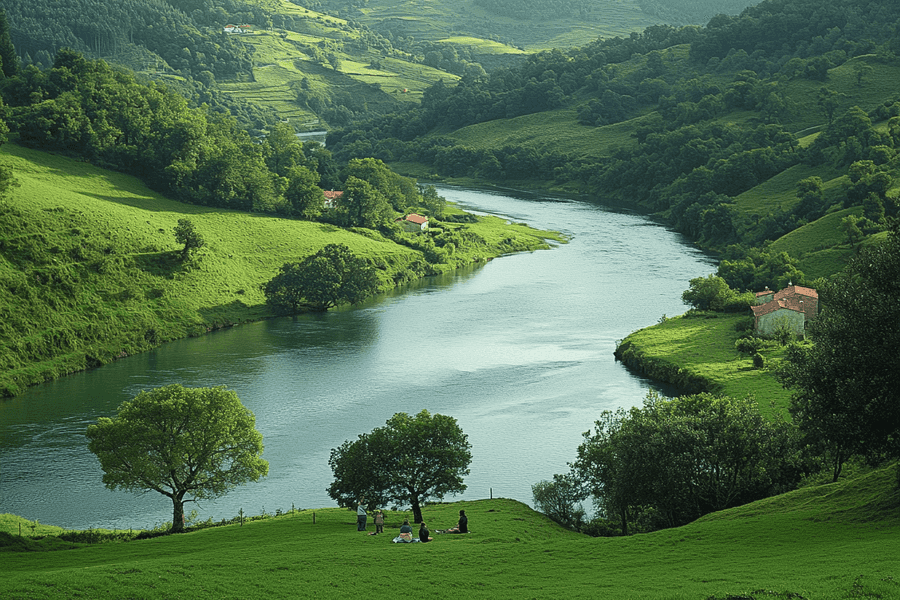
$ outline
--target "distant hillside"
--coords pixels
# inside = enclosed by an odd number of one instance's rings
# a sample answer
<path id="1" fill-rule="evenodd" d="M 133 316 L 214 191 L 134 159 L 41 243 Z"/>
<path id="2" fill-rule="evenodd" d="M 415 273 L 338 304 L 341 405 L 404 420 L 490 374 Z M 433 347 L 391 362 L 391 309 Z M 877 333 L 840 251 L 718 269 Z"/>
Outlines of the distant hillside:
<path id="1" fill-rule="evenodd" d="M 411 36 L 421 40 L 437 40 L 452 35 L 461 35 L 498 41 L 531 51 L 584 45 L 600 37 L 626 36 L 655 24 L 702 25 L 717 13 L 738 14 L 745 7 L 756 3 L 752 0 L 623 0 L 615 2 L 595 0 L 445 0 L 440 2 L 433 0 L 297 0 L 298 4 L 360 22 L 383 35 L 389 34 L 394 38 Z"/>
<path id="2" fill-rule="evenodd" d="M 794 235 L 789 249 L 813 278 L 834 273 L 856 244 L 850 218 L 859 220 L 861 236 L 882 232 L 886 218 L 900 215 L 900 93 L 895 86 L 900 74 L 900 42 L 894 33 L 900 20 L 900 5 L 886 0 L 768 0 L 735 16 L 718 15 L 704 28 L 653 26 L 626 38 L 605 39 L 565 51 L 557 49 L 531 55 L 523 66 L 452 85 L 440 82 L 425 92 L 421 106 L 331 134 L 328 142 L 337 156 L 350 157 L 359 148 L 421 174 L 550 189 L 606 199 L 657 214 L 706 249 L 738 255 L 749 247 L 763 247 L 824 218 L 809 236 Z"/>

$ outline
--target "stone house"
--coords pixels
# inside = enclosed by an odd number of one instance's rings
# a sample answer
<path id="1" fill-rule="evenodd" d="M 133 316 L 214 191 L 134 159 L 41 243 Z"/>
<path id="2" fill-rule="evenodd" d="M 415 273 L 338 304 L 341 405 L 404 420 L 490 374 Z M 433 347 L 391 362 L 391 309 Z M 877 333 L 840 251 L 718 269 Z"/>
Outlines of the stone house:
<path id="1" fill-rule="evenodd" d="M 756 305 L 751 307 L 754 318 L 754 330 L 758 335 L 771 336 L 780 322 L 788 323 L 797 336 L 805 336 L 805 324 L 816 317 L 818 309 L 818 295 L 815 289 L 801 286 L 790 285 L 776 293 L 768 289 L 756 293 Z"/>

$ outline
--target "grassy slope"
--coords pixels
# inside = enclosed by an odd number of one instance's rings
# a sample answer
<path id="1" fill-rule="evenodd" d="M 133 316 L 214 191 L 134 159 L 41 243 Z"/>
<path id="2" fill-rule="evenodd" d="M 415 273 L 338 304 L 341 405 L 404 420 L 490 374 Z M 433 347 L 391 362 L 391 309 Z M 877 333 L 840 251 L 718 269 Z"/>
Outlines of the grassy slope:
<path id="1" fill-rule="evenodd" d="M 641 31 L 648 26 L 660 23 L 659 19 L 642 12 L 636 0 L 622 0 L 594 4 L 595 18 L 586 21 L 579 19 L 563 19 L 540 22 L 530 22 L 498 16 L 478 6 L 471 0 L 442 1 L 436 0 L 369 0 L 359 14 L 352 17 L 371 28 L 382 30 L 385 23 L 402 35 L 413 35 L 419 39 L 439 39 L 458 32 L 467 33 L 471 23 L 478 23 L 481 29 L 488 28 L 505 40 L 530 51 L 583 45 L 601 37 L 625 36 L 634 31 Z"/>
<path id="2" fill-rule="evenodd" d="M 242 99 L 275 109 L 280 117 L 298 127 L 318 123 L 316 115 L 296 102 L 296 93 L 301 80 L 307 79 L 311 91 L 325 97 L 339 91 L 347 91 L 359 102 L 365 101 L 371 109 L 387 109 L 397 103 L 420 102 L 423 90 L 441 79 L 450 82 L 457 81 L 457 76 L 427 66 L 393 58 L 382 58 L 381 52 L 375 48 L 365 51 L 354 48 L 351 42 L 360 35 L 344 20 L 305 9 L 284 0 L 279 0 L 270 6 L 279 13 L 304 19 L 303 32 L 269 31 L 259 30 L 234 38 L 254 47 L 254 81 L 219 82 L 220 89 Z M 334 53 L 341 61 L 338 70 L 313 62 L 310 46 L 318 46 L 325 54 Z M 368 66 L 375 59 L 381 60 L 381 69 L 373 69 Z"/>
<path id="3" fill-rule="evenodd" d="M 896 558 L 900 552 L 900 522 L 894 469 L 884 469 L 853 480 L 809 488 L 707 516 L 688 526 L 626 538 L 591 538 L 564 530 L 517 501 L 500 499 L 425 506 L 424 515 L 432 530 L 454 524 L 459 508 L 466 509 L 473 533 L 466 536 L 437 535 L 432 544 L 396 545 L 390 543 L 405 514 L 389 512 L 384 536 L 370 536 L 355 531 L 355 514 L 341 509 L 308 510 L 265 520 L 149 540 L 78 547 L 68 551 L 0 553 L 0 597 L 9 598 L 127 597 L 132 598 L 394 598 L 398 596 L 445 598 L 650 598 L 683 599 L 741 597 L 789 598 L 788 592 L 810 599 L 866 597 L 900 598 L 900 575 Z M 14 519 L 0 519 L 6 530 L 17 534 Z"/>
<path id="4" fill-rule="evenodd" d="M 136 179 L 70 159 L 6 144 L 0 150 L 0 159 L 12 168 L 20 184 L 0 207 L 0 388 L 8 393 L 52 377 L 93 366 L 182 337 L 201 334 L 209 329 L 269 317 L 260 287 L 286 262 L 296 261 L 330 243 L 342 243 L 381 266 L 382 283 L 390 288 L 394 276 L 422 254 L 363 229 L 360 234 L 323 224 L 194 206 L 171 201 L 147 189 Z M 486 218 L 470 227 L 492 247 L 458 252 L 453 257 L 464 264 L 517 250 L 545 248 L 548 235 L 496 218 Z M 186 264 L 178 259 L 173 229 L 180 218 L 189 218 L 207 244 L 193 261 Z"/>

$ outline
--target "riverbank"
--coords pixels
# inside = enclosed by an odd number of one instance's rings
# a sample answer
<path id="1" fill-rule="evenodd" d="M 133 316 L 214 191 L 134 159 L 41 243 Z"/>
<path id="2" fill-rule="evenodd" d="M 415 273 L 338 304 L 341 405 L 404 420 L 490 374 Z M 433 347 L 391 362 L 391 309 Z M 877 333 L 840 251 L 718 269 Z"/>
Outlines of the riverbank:
<path id="1" fill-rule="evenodd" d="M 561 236 L 495 217 L 480 218 L 474 223 L 448 225 L 467 240 L 439 263 L 427 263 L 425 250 L 398 244 L 371 230 L 347 230 L 325 224 L 193 206 L 171 201 L 149 190 L 137 179 L 70 159 L 5 143 L 0 152 L 20 183 L 0 207 L 0 254 L 5 259 L 0 269 L 0 395 L 9 397 L 32 385 L 152 349 L 166 342 L 271 317 L 260 287 L 286 262 L 298 260 L 329 243 L 342 243 L 377 266 L 383 291 L 428 275 L 512 253 L 544 249 L 566 240 Z M 189 219 L 207 244 L 189 261 L 181 261 L 173 230 L 181 218 Z"/>
<path id="2" fill-rule="evenodd" d="M 681 316 L 663 319 L 655 325 L 631 333 L 618 344 L 615 353 L 616 358 L 632 370 L 645 376 L 673 385 L 685 394 L 708 392 L 742 398 L 749 395 L 755 398 L 763 415 L 773 419 L 776 415 L 787 417 L 790 394 L 774 377 L 773 367 L 783 358 L 784 348 L 772 342 L 760 350 L 767 364 L 762 368 L 755 367 L 751 357 L 736 350 L 735 343 L 746 329 L 749 319 L 748 315 L 710 312 L 689 312 Z"/>

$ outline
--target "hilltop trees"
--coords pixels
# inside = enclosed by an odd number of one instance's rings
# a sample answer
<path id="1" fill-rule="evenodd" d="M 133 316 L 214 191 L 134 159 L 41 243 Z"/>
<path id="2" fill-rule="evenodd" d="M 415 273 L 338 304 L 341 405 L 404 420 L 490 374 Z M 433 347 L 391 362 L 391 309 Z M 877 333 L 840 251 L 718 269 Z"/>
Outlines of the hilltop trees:
<path id="1" fill-rule="evenodd" d="M 784 384 L 793 390 L 791 413 L 806 441 L 829 462 L 834 480 L 839 476 L 843 462 L 852 455 L 862 455 L 873 461 L 900 455 L 900 337 L 900 235 L 896 224 L 883 243 L 865 248 L 852 259 L 845 271 L 818 288 L 822 309 L 817 319 L 808 325 L 807 334 L 814 344 L 806 346 L 796 345 L 790 347 L 780 376 Z"/>
<path id="2" fill-rule="evenodd" d="M 104 472 L 103 481 L 107 488 L 138 492 L 157 491 L 173 501 L 172 532 L 182 531 L 184 526 L 184 503 L 203 499 L 219 497 L 235 487 L 249 481 L 255 481 L 268 474 L 268 462 L 260 458 L 263 451 L 262 436 L 256 429 L 254 414 L 242 405 L 236 393 L 223 388 L 186 388 L 176 384 L 139 393 L 135 398 L 120 405 L 114 418 L 102 417 L 87 429 L 88 447 L 98 458 Z"/>
<path id="3" fill-rule="evenodd" d="M 335 479 L 326 491 L 341 507 L 353 507 L 362 499 L 371 509 L 392 502 L 411 506 L 416 524 L 422 521 L 421 504 L 430 498 L 441 499 L 448 494 L 462 493 L 466 488 L 462 478 L 469 473 L 468 465 L 471 461 L 471 445 L 454 418 L 423 410 L 413 417 L 405 413 L 397 413 L 387 421 L 386 425 L 332 450 L 329 460 Z"/>

